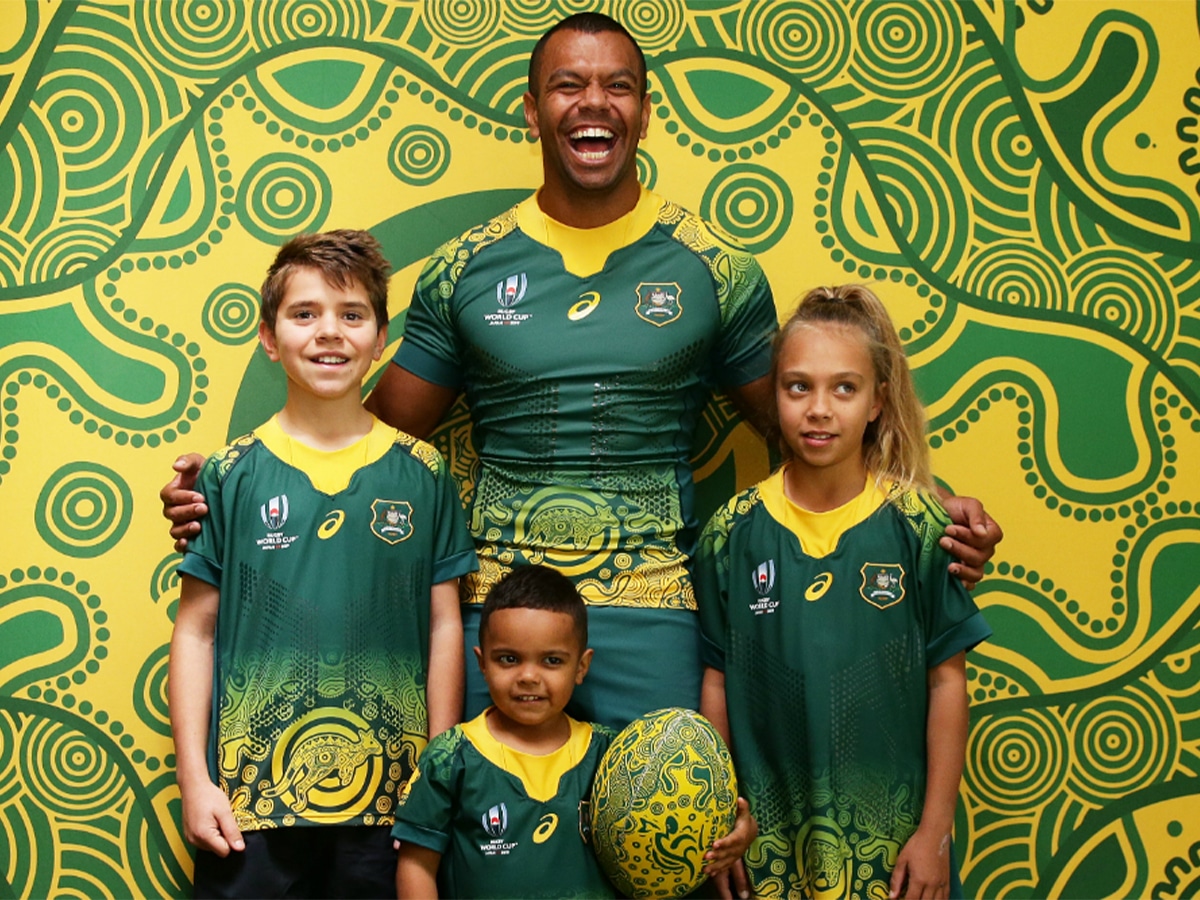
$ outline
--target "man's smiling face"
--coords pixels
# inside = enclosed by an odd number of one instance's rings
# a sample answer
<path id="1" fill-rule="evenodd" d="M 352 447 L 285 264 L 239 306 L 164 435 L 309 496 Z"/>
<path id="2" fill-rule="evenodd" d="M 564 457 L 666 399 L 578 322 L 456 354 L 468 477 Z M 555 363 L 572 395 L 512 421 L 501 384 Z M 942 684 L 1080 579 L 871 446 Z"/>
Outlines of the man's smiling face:
<path id="1" fill-rule="evenodd" d="M 577 203 L 601 202 L 622 189 L 628 190 L 637 185 L 636 154 L 639 141 L 646 136 L 650 105 L 637 52 L 627 37 L 617 32 L 586 33 L 565 29 L 552 35 L 545 45 L 536 76 L 537 92 L 525 94 L 525 115 L 531 134 L 542 142 L 545 185 L 544 190 Z"/>

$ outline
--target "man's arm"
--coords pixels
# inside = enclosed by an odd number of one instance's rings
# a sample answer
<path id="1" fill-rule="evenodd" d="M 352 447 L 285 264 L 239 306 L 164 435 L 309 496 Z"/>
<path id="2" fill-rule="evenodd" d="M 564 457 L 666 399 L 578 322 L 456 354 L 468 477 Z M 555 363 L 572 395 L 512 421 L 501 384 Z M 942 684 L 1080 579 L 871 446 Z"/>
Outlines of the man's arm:
<path id="1" fill-rule="evenodd" d="M 441 857 L 436 851 L 407 842 L 402 842 L 400 846 L 396 877 L 397 897 L 401 900 L 436 900 L 438 894 L 436 875 Z"/>
<path id="2" fill-rule="evenodd" d="M 906 897 L 945 900 L 949 895 L 949 847 L 962 772 L 964 766 L 969 712 L 964 651 L 959 653 L 929 670 L 927 680 L 929 697 L 926 729 L 927 781 L 923 810 L 917 830 L 908 840 L 898 856 L 891 880 L 889 898 L 899 898 L 907 883 Z"/>
<path id="3" fill-rule="evenodd" d="M 209 776 L 206 753 L 211 714 L 214 640 L 219 594 L 216 586 L 185 574 L 182 578 L 181 596 L 170 647 L 168 686 L 169 711 L 175 748 L 177 779 L 182 800 L 184 837 L 189 843 L 223 857 L 244 849 L 244 842 L 234 820 L 229 800 Z"/>
<path id="4" fill-rule="evenodd" d="M 428 729 L 430 739 L 461 721 L 464 699 L 464 641 L 457 578 L 434 585 L 431 593 L 429 665 L 427 687 Z"/>
<path id="5" fill-rule="evenodd" d="M 775 403 L 774 388 L 770 375 L 765 375 L 746 384 L 730 388 L 726 394 L 735 405 L 743 418 L 761 435 L 768 435 L 770 423 L 770 411 Z"/>
<path id="6" fill-rule="evenodd" d="M 458 390 L 430 382 L 393 363 L 389 363 L 380 379 L 364 404 L 366 409 L 388 424 L 422 440 L 428 439 L 458 397 Z"/>

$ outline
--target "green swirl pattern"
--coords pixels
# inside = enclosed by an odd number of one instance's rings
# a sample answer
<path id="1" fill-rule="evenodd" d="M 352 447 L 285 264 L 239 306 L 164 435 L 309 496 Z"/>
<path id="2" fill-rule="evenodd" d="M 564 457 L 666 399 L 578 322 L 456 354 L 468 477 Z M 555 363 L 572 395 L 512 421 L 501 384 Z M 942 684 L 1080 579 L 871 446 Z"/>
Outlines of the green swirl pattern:
<path id="1" fill-rule="evenodd" d="M 812 284 L 867 281 L 889 302 L 927 407 L 935 470 L 950 489 L 980 496 L 1008 533 L 976 593 L 996 636 L 968 657 L 973 719 L 955 837 L 969 895 L 1006 897 L 1195 896 L 1200 878 L 1194 799 L 1200 755 L 1200 574 L 1200 96 L 1200 30 L 1193 5 L 900 0 L 519 0 L 427 3 L 362 0 L 182 0 L 175 2 L 0 3 L 0 504 L 16 526 L 0 576 L 0 801 L 5 889 L 18 896 L 182 896 L 190 893 L 166 721 L 165 650 L 179 598 L 178 561 L 163 530 L 157 493 L 181 451 L 215 449 L 277 410 L 285 384 L 255 345 L 257 284 L 276 244 L 302 229 L 371 226 L 392 262 L 393 345 L 400 333 L 412 270 L 434 247 L 529 195 L 542 173 L 521 114 L 529 51 L 539 35 L 567 13 L 596 8 L 618 16 L 647 50 L 653 113 L 636 165 L 641 182 L 715 221 L 758 253 L 783 311 Z M 726 401 L 713 402 L 698 422 L 694 456 L 699 517 L 767 473 L 771 460 Z M 478 467 L 462 402 L 434 438 L 470 500 Z"/>

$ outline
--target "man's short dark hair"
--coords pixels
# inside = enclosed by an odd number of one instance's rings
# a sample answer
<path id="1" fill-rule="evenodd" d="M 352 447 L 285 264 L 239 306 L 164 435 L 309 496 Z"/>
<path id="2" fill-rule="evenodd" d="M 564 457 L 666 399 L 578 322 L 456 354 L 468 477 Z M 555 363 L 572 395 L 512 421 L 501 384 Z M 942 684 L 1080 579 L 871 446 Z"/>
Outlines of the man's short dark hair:
<path id="1" fill-rule="evenodd" d="M 517 567 L 502 578 L 489 592 L 481 611 L 478 635 L 479 646 L 483 647 L 490 616 L 493 612 L 505 609 L 533 609 L 566 614 L 572 617 L 576 635 L 580 643 L 581 650 L 587 647 L 588 632 L 586 607 L 571 580 L 555 569 L 537 564 Z"/>
<path id="2" fill-rule="evenodd" d="M 623 35 L 634 47 L 638 60 L 638 76 L 640 80 L 640 89 L 643 96 L 647 93 L 647 68 L 644 54 L 633 35 L 621 24 L 606 14 L 593 12 L 581 12 L 569 16 L 556 24 L 543 34 L 536 44 L 530 56 L 528 76 L 528 90 L 532 95 L 537 96 L 539 71 L 545 47 L 551 36 L 560 31 L 569 30 L 587 34 L 616 33 Z"/>
<path id="3" fill-rule="evenodd" d="M 273 331 L 280 305 L 292 276 L 298 269 L 309 268 L 320 272 L 328 284 L 344 291 L 353 284 L 360 284 L 367 294 L 374 312 L 377 327 L 381 330 L 388 324 L 388 280 L 391 269 L 378 241 L 365 230 L 340 229 L 327 232 L 301 234 L 290 240 L 281 247 L 269 269 L 260 291 L 260 313 L 262 321 Z"/>

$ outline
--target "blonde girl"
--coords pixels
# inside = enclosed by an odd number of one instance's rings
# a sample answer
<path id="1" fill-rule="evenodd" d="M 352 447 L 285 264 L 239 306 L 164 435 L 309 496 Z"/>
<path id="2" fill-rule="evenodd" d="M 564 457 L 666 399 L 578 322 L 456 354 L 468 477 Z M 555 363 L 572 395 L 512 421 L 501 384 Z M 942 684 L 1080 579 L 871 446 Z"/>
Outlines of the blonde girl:
<path id="1" fill-rule="evenodd" d="M 968 731 L 965 652 L 992 633 L 965 589 L 948 569 L 950 559 L 937 543 L 949 518 L 933 495 L 922 411 L 897 333 L 881 301 L 865 286 L 819 288 L 806 295 L 776 338 L 772 371 L 775 399 L 773 424 L 786 461 L 770 478 L 733 498 L 706 526 L 697 557 L 697 587 L 706 663 L 702 709 L 730 741 L 741 783 L 761 832 L 745 858 L 754 888 L 759 896 L 944 898 L 961 894 L 950 838 Z"/>

